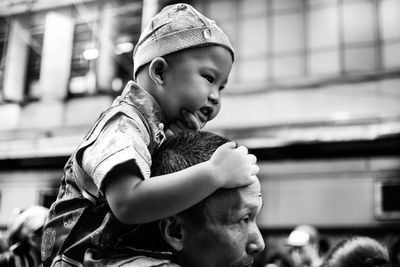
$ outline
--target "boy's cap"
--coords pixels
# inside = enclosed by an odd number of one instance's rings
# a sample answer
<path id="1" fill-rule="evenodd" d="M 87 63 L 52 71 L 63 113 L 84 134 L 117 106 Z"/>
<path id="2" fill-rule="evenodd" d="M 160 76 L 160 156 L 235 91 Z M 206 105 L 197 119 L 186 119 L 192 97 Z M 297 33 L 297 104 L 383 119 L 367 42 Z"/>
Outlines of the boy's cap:
<path id="1" fill-rule="evenodd" d="M 155 58 L 161 56 L 189 48 L 211 45 L 218 45 L 227 49 L 231 54 L 234 59 L 234 50 L 227 35 L 220 29 L 214 21 L 204 16 L 191 6 L 187 4 L 180 3 L 167 6 L 161 10 L 143 30 L 133 53 L 133 64 L 134 69 L 133 74 L 135 79 L 137 70 L 142 66 L 148 63 Z"/>

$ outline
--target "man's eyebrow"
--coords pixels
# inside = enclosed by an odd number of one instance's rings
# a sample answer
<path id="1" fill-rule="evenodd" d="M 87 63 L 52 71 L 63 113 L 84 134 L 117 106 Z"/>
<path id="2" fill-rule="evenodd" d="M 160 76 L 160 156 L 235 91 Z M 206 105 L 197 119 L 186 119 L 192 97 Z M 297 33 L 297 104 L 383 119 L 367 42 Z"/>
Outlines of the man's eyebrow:
<path id="1" fill-rule="evenodd" d="M 262 198 L 260 195 L 261 201 L 261 207 L 258 206 L 258 204 L 251 203 L 247 203 L 243 208 L 250 210 L 256 210 L 260 208 L 261 209 L 263 207 L 264 203 Z"/>

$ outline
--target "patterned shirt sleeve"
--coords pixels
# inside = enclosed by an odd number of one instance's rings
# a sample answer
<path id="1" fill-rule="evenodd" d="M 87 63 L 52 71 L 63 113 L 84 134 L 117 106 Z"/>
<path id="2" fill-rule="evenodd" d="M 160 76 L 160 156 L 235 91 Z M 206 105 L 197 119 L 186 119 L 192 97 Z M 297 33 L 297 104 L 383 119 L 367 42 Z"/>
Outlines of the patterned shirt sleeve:
<path id="1" fill-rule="evenodd" d="M 101 131 L 95 142 L 85 149 L 82 161 L 82 167 L 94 181 L 97 187 L 100 189 L 103 181 L 108 172 L 115 166 L 133 159 L 141 171 L 144 179 L 150 178 L 151 155 L 148 149 L 149 139 L 149 135 L 146 128 L 137 114 L 136 117 L 129 117 L 122 114 L 118 114 L 109 121 L 107 123 Z"/>

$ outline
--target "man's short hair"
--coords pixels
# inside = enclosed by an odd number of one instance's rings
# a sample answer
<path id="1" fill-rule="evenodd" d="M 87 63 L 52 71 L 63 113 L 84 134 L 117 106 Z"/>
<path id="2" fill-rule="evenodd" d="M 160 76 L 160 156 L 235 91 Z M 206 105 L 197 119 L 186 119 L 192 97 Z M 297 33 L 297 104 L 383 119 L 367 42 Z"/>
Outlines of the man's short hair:
<path id="1" fill-rule="evenodd" d="M 223 144 L 229 142 L 229 140 L 223 137 L 213 133 L 205 131 L 196 131 L 189 130 L 180 132 L 169 138 L 158 148 L 152 158 L 152 163 L 151 176 L 159 176 L 179 171 L 200 163 L 209 160 L 217 148 Z"/>
<path id="2" fill-rule="evenodd" d="M 159 147 L 152 158 L 152 176 L 158 176 L 176 172 L 206 161 L 210 159 L 212 155 L 218 147 L 230 141 L 226 138 L 210 132 L 204 131 L 196 131 L 188 130 L 180 132 L 169 138 Z M 206 211 L 207 199 L 178 214 L 191 221 L 189 222 L 201 225 L 206 217 Z"/>

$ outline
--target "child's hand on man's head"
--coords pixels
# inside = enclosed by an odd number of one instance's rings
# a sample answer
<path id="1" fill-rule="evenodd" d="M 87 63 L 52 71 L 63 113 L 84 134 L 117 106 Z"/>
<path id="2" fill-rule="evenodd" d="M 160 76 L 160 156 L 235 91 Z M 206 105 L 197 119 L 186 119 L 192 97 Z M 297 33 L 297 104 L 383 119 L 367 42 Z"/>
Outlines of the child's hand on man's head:
<path id="1" fill-rule="evenodd" d="M 259 167 L 257 164 L 257 159 L 255 155 L 249 153 L 248 149 L 244 146 L 239 146 L 234 142 L 229 142 L 220 146 L 213 154 L 209 162 L 214 169 L 214 173 L 218 176 L 216 177 L 220 182 L 222 188 L 232 188 L 250 185 L 258 179 L 256 175 L 259 171 Z"/>
<path id="2" fill-rule="evenodd" d="M 197 119 L 194 114 L 184 109 L 182 111 L 182 120 L 178 120 L 173 123 L 172 122 L 166 130 L 165 133 L 167 137 L 173 135 L 178 132 L 184 130 L 199 130 L 204 127 L 205 123 L 201 125 L 199 121 Z"/>

